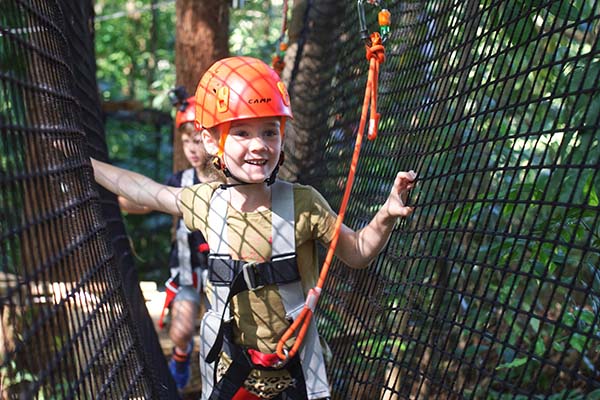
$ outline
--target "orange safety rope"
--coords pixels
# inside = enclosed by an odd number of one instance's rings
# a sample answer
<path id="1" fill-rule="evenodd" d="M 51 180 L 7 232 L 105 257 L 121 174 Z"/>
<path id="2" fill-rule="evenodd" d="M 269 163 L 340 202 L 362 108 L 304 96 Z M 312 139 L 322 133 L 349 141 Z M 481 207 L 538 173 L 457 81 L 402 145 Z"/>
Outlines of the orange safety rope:
<path id="1" fill-rule="evenodd" d="M 366 48 L 366 56 L 369 63 L 369 69 L 360 122 L 349 172 L 345 190 L 336 221 L 334 235 L 329 247 L 318 281 L 315 287 L 309 290 L 305 304 L 301 312 L 277 343 L 277 354 L 281 360 L 293 357 L 302 343 L 308 328 L 317 303 L 334 255 L 354 180 L 358 160 L 370 104 L 370 115 L 368 135 L 369 140 L 375 139 L 377 135 L 377 127 L 380 115 L 376 110 L 379 67 L 385 60 L 385 50 L 379 33 L 375 32 L 370 35 L 371 43 Z M 299 328 L 298 334 L 292 348 L 288 351 L 284 349 L 285 344 Z"/>

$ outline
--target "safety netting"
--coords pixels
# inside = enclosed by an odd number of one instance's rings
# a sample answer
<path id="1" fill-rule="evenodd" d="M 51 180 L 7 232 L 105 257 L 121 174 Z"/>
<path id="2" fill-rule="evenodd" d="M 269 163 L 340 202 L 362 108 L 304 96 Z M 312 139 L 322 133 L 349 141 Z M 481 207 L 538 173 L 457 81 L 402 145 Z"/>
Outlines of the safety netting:
<path id="1" fill-rule="evenodd" d="M 5 399 L 177 398 L 177 393 L 142 296 L 119 209 L 114 196 L 100 191 L 94 182 L 89 156 L 108 159 L 95 74 L 92 2 L 28 1 L 0 1 L 0 350 L 0 397 Z"/>
<path id="2" fill-rule="evenodd" d="M 301 179 L 319 188 L 336 208 L 340 203 L 359 122 L 369 64 L 359 30 L 358 8 L 364 7 L 369 33 L 378 30 L 376 15 L 384 6 L 392 13 L 392 27 L 384 44 L 386 59 L 380 66 L 378 108 L 381 117 L 377 139 L 364 142 L 345 222 L 356 230 L 366 224 L 386 198 L 397 171 L 416 170 L 419 182 L 407 201 L 416 208 L 412 217 L 398 223 L 383 254 L 366 270 L 353 271 L 339 263 L 331 270 L 316 319 L 334 354 L 329 369 L 335 399 L 461 398 L 492 399 L 517 398 L 598 398 L 600 394 L 600 231 L 599 193 L 600 27 L 598 1 L 450 0 L 446 1 L 330 2 L 307 2 L 306 18 L 315 29 L 303 29 L 296 52 L 302 56 L 290 78 L 298 128 L 315 133 L 310 153 L 316 157 Z M 303 66 L 314 69 L 311 74 L 302 75 Z"/>

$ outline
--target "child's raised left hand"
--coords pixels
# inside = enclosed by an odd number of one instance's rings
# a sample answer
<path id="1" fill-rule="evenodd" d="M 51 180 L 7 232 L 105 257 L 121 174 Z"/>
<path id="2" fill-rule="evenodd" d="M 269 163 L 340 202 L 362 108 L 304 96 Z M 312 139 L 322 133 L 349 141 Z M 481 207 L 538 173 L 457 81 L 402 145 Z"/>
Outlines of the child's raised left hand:
<path id="1" fill-rule="evenodd" d="M 412 189 L 416 183 L 416 174 L 413 170 L 398 172 L 389 195 L 385 202 L 367 226 L 356 232 L 348 227 L 342 226 L 336 253 L 347 265 L 353 268 L 365 268 L 377 256 L 390 237 L 398 217 L 407 217 L 412 213 L 414 208 L 406 205 L 407 192 Z"/>

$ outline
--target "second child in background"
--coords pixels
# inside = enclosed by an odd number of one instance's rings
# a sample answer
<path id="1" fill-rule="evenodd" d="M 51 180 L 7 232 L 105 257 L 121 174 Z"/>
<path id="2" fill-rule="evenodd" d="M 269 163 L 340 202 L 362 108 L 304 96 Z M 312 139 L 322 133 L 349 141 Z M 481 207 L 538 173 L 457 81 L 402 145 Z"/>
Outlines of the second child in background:
<path id="1" fill-rule="evenodd" d="M 184 226 L 183 219 L 178 219 L 176 227 L 175 236 L 170 253 L 169 262 L 171 277 L 166 283 L 167 297 L 163 311 L 168 307 L 170 311 L 169 336 L 174 344 L 173 353 L 168 365 L 179 390 L 186 386 L 190 377 L 190 364 L 193 347 L 193 337 L 199 312 L 205 312 L 207 303 L 204 287 L 207 273 L 208 244 L 200 231 L 191 232 Z M 215 169 L 202 143 L 201 132 L 195 129 L 195 97 L 187 97 L 183 89 L 179 88 L 174 91 L 177 98 L 175 104 L 177 108 L 176 119 L 176 130 L 180 134 L 184 154 L 191 167 L 173 174 L 165 183 L 170 186 L 183 187 L 224 179 L 221 173 Z M 158 326 L 164 327 L 162 315 Z"/>

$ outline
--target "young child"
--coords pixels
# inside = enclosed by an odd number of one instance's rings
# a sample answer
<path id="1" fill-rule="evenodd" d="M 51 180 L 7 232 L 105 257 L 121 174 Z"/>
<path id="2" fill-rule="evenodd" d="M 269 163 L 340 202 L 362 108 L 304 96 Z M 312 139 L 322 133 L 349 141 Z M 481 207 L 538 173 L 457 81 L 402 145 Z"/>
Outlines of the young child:
<path id="1" fill-rule="evenodd" d="M 211 309 L 202 319 L 200 359 L 203 378 L 203 399 L 322 399 L 330 396 L 321 347 L 314 320 L 310 325 L 300 350 L 293 358 L 283 361 L 274 355 L 278 341 L 302 308 L 306 294 L 316 283 L 319 272 L 316 241 L 327 246 L 333 239 L 336 215 L 321 195 L 311 187 L 276 180 L 277 171 L 283 160 L 282 142 L 286 120 L 292 117 L 288 94 L 278 75 L 262 61 L 247 57 L 231 57 L 216 62 L 203 76 L 196 91 L 196 125 L 200 128 L 206 149 L 227 176 L 227 184 L 212 183 L 180 188 L 161 185 L 141 175 L 92 160 L 96 180 L 109 190 L 151 208 L 175 215 L 182 215 L 189 230 L 199 230 L 207 239 L 210 249 L 207 291 Z M 403 198 L 414 185 L 416 173 L 398 172 L 389 197 L 367 226 L 357 232 L 342 224 L 336 255 L 351 268 L 364 268 L 375 258 L 389 238 L 397 218 L 409 216 L 414 209 L 405 205 Z"/>

